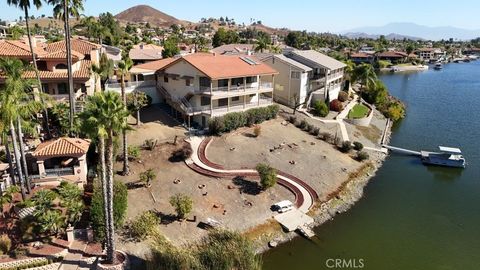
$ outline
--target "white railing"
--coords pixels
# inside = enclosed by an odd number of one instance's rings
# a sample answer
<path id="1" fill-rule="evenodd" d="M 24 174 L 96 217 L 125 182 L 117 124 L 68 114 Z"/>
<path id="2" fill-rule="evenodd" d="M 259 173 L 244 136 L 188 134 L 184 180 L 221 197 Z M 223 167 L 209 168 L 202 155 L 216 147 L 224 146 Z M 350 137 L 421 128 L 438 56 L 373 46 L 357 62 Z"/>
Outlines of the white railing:
<path id="1" fill-rule="evenodd" d="M 59 176 L 74 175 L 74 172 L 75 168 L 73 167 L 69 167 L 67 168 L 47 169 L 45 169 L 45 173 L 47 177 L 55 176 Z"/>
<path id="2" fill-rule="evenodd" d="M 156 81 L 152 80 L 147 80 L 149 81 L 142 81 L 126 82 L 125 85 L 125 90 L 128 92 L 133 91 L 138 88 L 155 86 L 156 85 Z M 104 88 L 108 91 L 121 91 L 121 83 L 110 83 L 112 84 L 106 84 Z"/>
<path id="3" fill-rule="evenodd" d="M 204 86 L 200 86 L 199 88 L 194 90 L 194 92 L 199 93 L 205 93 L 212 92 L 212 94 L 225 94 L 229 92 L 244 92 L 261 90 L 268 89 L 273 89 L 273 83 L 271 82 L 264 82 L 264 83 L 257 84 L 259 83 L 243 85 L 231 85 L 230 87 L 226 86 L 222 87 L 212 87 L 212 88 Z"/>

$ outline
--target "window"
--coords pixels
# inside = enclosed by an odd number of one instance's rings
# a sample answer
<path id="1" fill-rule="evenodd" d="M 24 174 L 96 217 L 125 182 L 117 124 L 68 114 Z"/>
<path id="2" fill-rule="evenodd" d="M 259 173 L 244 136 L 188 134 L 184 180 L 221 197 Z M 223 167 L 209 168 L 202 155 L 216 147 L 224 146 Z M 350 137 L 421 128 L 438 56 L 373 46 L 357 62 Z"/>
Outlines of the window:
<path id="1" fill-rule="evenodd" d="M 257 77 L 256 76 L 254 77 L 247 77 L 246 79 L 246 83 L 253 83 L 257 82 Z"/>
<path id="2" fill-rule="evenodd" d="M 164 75 L 164 82 L 167 83 L 169 82 L 168 77 L 167 75 Z"/>
<path id="3" fill-rule="evenodd" d="M 187 78 L 186 77 L 185 82 L 186 86 L 191 86 L 192 84 L 191 79 Z"/>
<path id="4" fill-rule="evenodd" d="M 234 97 L 233 98 L 232 96 L 231 101 L 239 101 L 240 99 L 240 97 L 238 96 Z"/>
<path id="5" fill-rule="evenodd" d="M 218 102 L 218 106 L 220 107 L 227 106 L 228 104 L 228 98 L 221 98 L 223 99 L 219 99 Z"/>
<path id="6" fill-rule="evenodd" d="M 227 87 L 228 85 L 228 79 L 220 79 L 222 80 L 218 80 L 218 87 Z"/>
<path id="7" fill-rule="evenodd" d="M 68 87 L 67 83 L 59 83 L 58 86 L 58 94 L 62 95 L 64 94 L 68 94 Z"/>
<path id="8" fill-rule="evenodd" d="M 209 78 L 205 77 L 200 77 L 199 80 L 200 86 L 203 87 L 210 87 L 210 82 L 211 82 Z"/>
<path id="9" fill-rule="evenodd" d="M 233 78 L 231 81 L 231 85 L 234 86 L 238 86 L 243 85 L 243 78 Z"/>
<path id="10" fill-rule="evenodd" d="M 45 93 L 49 94 L 49 84 L 43 83 L 42 84 L 42 89 L 43 93 Z"/>
<path id="11" fill-rule="evenodd" d="M 58 64 L 54 67 L 57 69 L 63 69 L 61 70 L 66 69 L 67 69 L 67 65 L 62 63 Z"/>
<path id="12" fill-rule="evenodd" d="M 210 97 L 206 97 L 202 96 L 201 99 L 201 106 L 205 106 L 210 105 L 211 102 Z"/>
<path id="13" fill-rule="evenodd" d="M 300 79 L 300 72 L 296 71 L 292 71 L 291 74 L 291 78 L 294 79 Z"/>

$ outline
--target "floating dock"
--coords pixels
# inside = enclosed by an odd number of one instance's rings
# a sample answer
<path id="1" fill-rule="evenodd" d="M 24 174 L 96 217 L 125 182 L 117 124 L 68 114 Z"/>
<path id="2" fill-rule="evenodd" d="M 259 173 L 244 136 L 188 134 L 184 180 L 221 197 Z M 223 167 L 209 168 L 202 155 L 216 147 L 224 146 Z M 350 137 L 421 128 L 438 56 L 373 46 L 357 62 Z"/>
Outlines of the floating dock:
<path id="1" fill-rule="evenodd" d="M 282 225 L 289 232 L 298 230 L 301 234 L 309 238 L 313 237 L 315 235 L 312 229 L 310 229 L 310 225 L 314 223 L 314 219 L 299 210 L 295 208 L 287 212 L 276 215 L 274 219 Z"/>

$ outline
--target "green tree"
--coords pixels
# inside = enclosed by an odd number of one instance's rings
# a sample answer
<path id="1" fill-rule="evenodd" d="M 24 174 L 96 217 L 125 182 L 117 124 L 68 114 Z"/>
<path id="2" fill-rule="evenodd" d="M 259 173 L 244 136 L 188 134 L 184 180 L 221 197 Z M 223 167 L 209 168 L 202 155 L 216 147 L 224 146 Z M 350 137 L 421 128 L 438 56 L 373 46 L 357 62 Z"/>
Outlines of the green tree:
<path id="1" fill-rule="evenodd" d="M 0 196 L 0 204 L 2 211 L 2 217 L 5 218 L 5 216 L 3 210 L 3 206 L 8 203 L 11 206 L 12 203 L 14 198 L 14 194 L 20 192 L 20 188 L 17 186 L 9 186 Z"/>
<path id="2" fill-rule="evenodd" d="M 109 59 L 105 53 L 103 53 L 100 58 L 100 60 L 98 65 L 94 64 L 93 63 L 91 69 L 95 76 L 95 92 L 105 89 L 105 84 L 108 79 L 112 74 L 113 76 L 114 69 L 114 65 L 113 60 Z M 100 79 L 101 89 L 96 89 L 97 83 Z"/>
<path id="3" fill-rule="evenodd" d="M 132 113 L 136 113 L 136 124 L 137 126 L 141 124 L 140 112 L 142 108 L 143 108 L 149 105 L 148 97 L 144 92 L 136 91 L 135 92 L 127 94 L 127 106 L 128 110 Z"/>
<path id="4" fill-rule="evenodd" d="M 65 220 L 60 211 L 58 210 L 46 210 L 46 212 L 43 212 L 38 218 L 38 224 L 39 222 L 41 232 L 58 234 L 60 231 L 65 225 Z"/>
<path id="5" fill-rule="evenodd" d="M 70 130 L 73 130 L 74 123 L 75 107 L 75 97 L 73 81 L 72 63 L 71 40 L 70 28 L 69 21 L 71 16 L 78 18 L 80 17 L 80 14 L 83 10 L 83 0 L 46 0 L 49 4 L 53 6 L 53 13 L 55 18 L 63 20 L 64 24 L 65 38 L 65 43 L 67 55 L 67 69 L 69 92 L 69 102 L 70 108 L 69 122 Z"/>
<path id="6" fill-rule="evenodd" d="M 151 182 L 155 180 L 157 176 L 154 170 L 152 169 L 148 169 L 140 174 L 140 180 L 145 183 L 146 186 L 149 187 Z"/>
<path id="7" fill-rule="evenodd" d="M 189 196 L 182 194 L 177 194 L 175 195 L 170 197 L 169 201 L 172 207 L 174 207 L 176 212 L 179 219 L 183 219 L 192 211 L 193 205 L 193 201 Z"/>
<path id="8" fill-rule="evenodd" d="M 52 208 L 54 200 L 57 198 L 57 194 L 50 190 L 44 189 L 35 193 L 35 194 L 32 199 L 33 202 L 35 202 L 35 211 L 34 215 L 36 216 L 40 216 L 46 213 L 46 211 Z"/>
<path id="9" fill-rule="evenodd" d="M 227 44 L 238 43 L 239 39 L 239 36 L 237 32 L 233 30 L 226 30 L 222 27 L 217 30 L 217 31 L 213 37 L 212 42 L 213 47 L 216 47 Z"/>
<path id="10" fill-rule="evenodd" d="M 175 36 L 171 36 L 165 40 L 163 45 L 164 48 L 162 52 L 162 56 L 163 58 L 167 58 L 172 57 L 179 54 L 180 53 L 180 49 L 178 47 L 178 40 Z"/>
<path id="11" fill-rule="evenodd" d="M 321 117 L 326 117 L 329 113 L 329 109 L 328 105 L 325 102 L 318 100 L 314 102 L 313 106 L 315 114 Z"/>
<path id="12" fill-rule="evenodd" d="M 377 80 L 377 76 L 374 69 L 372 65 L 365 63 L 362 64 L 357 66 L 355 69 L 351 78 L 352 82 L 359 82 L 362 84 L 361 91 L 368 88 L 372 87 L 376 84 Z"/>
<path id="13" fill-rule="evenodd" d="M 260 177 L 260 184 L 264 190 L 266 190 L 274 186 L 275 186 L 277 179 L 276 170 L 268 165 L 269 164 L 267 164 L 261 163 L 257 164 L 256 169 Z"/>
<path id="14" fill-rule="evenodd" d="M 118 63 L 118 67 L 117 72 L 119 72 L 121 77 L 121 95 L 123 104 L 126 109 L 127 105 L 127 99 L 125 89 L 126 88 L 125 81 L 125 76 L 126 76 L 133 65 L 133 63 L 131 59 L 129 57 Z M 123 145 L 123 164 L 122 175 L 128 175 L 129 173 L 128 147 L 127 134 L 127 128 L 122 129 Z M 125 120 L 125 126 L 128 126 L 127 119 L 126 117 Z"/>

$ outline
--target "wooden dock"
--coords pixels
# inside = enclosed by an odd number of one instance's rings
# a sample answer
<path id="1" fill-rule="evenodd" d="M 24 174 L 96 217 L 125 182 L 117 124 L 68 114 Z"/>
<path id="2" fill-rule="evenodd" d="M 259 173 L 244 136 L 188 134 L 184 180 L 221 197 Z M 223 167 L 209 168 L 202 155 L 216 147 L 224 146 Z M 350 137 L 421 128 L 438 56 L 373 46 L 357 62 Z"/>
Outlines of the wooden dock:
<path id="1" fill-rule="evenodd" d="M 383 145 L 383 147 L 389 150 L 399 153 L 407 155 L 420 156 L 422 155 L 422 153 L 418 151 L 415 151 L 407 149 L 396 147 L 391 146 L 387 145 Z"/>

